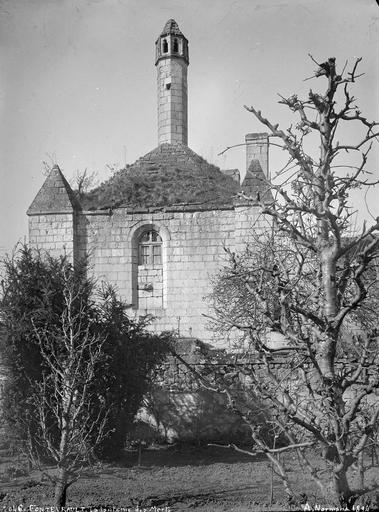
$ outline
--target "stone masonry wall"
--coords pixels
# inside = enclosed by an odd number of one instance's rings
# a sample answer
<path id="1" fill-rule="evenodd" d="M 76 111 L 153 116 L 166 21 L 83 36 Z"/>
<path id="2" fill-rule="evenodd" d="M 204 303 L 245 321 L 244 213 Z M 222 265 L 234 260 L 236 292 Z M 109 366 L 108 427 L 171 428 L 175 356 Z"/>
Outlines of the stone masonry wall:
<path id="1" fill-rule="evenodd" d="M 188 137 L 187 134 L 187 64 L 181 59 L 177 59 L 173 58 L 160 60 L 157 65 L 158 116 L 158 138 L 159 144 L 165 143 L 180 143 L 187 144 Z"/>
<path id="2" fill-rule="evenodd" d="M 259 208 L 240 206 L 226 210 L 200 211 L 181 211 L 134 213 L 128 213 L 126 209 L 119 209 L 109 213 L 92 213 L 82 214 L 79 219 L 77 239 L 79 254 L 89 253 L 94 274 L 99 280 L 104 279 L 115 285 L 122 296 L 133 308 L 135 315 L 153 314 L 156 318 L 152 326 L 156 331 L 175 330 L 182 336 L 195 337 L 212 343 L 212 334 L 207 328 L 208 320 L 202 315 L 208 311 L 204 298 L 211 292 L 211 277 L 215 275 L 226 260 L 224 245 L 235 251 L 243 249 L 245 244 L 253 235 L 253 229 L 265 229 L 267 222 L 259 213 Z M 159 232 L 163 242 L 162 252 L 163 308 L 145 310 L 143 304 L 137 305 L 138 268 L 137 251 L 137 238 L 144 229 L 153 229 Z"/>
<path id="3" fill-rule="evenodd" d="M 29 217 L 29 242 L 32 247 L 37 247 L 44 251 L 48 251 L 54 258 L 66 253 L 69 257 L 74 258 L 74 232 L 76 221 L 74 213 L 54 213 L 52 214 L 47 214 L 33 215 Z"/>

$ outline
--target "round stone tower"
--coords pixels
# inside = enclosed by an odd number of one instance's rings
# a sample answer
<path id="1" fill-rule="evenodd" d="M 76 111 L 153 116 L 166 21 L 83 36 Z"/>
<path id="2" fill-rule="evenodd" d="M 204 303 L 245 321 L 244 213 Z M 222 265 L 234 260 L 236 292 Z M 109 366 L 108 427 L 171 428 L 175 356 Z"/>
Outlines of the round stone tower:
<path id="1" fill-rule="evenodd" d="M 189 62 L 188 41 L 180 30 L 175 20 L 171 19 L 166 23 L 162 32 L 156 42 L 156 58 L 155 63 L 157 67 L 158 116 L 158 143 L 179 143 L 187 145 L 188 141 L 187 92 L 187 69 Z"/>

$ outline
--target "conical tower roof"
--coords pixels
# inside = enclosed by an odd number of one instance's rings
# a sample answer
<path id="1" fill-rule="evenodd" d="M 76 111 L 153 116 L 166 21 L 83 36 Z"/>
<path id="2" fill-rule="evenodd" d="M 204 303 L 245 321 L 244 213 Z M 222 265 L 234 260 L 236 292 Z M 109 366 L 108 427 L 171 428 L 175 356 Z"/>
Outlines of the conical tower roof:
<path id="1" fill-rule="evenodd" d="M 166 36 L 169 35 L 173 35 L 180 36 L 185 38 L 185 37 L 179 28 L 178 24 L 177 23 L 174 19 L 169 19 L 166 23 L 160 35 L 160 37 Z"/>
<path id="2" fill-rule="evenodd" d="M 41 188 L 27 211 L 27 215 L 35 215 L 45 213 L 69 213 L 79 206 L 76 199 L 75 195 L 57 164 L 51 170 Z"/>

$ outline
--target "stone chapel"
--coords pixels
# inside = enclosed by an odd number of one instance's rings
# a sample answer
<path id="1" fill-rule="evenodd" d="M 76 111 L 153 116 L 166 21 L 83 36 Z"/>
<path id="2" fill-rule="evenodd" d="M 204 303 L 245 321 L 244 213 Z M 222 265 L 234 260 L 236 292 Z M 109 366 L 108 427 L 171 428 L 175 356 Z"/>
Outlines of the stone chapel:
<path id="1" fill-rule="evenodd" d="M 73 191 L 57 165 L 52 169 L 28 210 L 30 245 L 45 250 L 54 255 L 65 253 L 75 261 L 86 254 L 89 255 L 92 271 L 98 280 L 105 280 L 114 285 L 135 316 L 151 314 L 154 318 L 152 328 L 156 331 L 175 330 L 182 337 L 195 338 L 212 343 L 212 333 L 208 328 L 206 296 L 211 292 L 211 280 L 225 260 L 224 245 L 234 251 L 241 250 L 251 238 L 254 229 L 265 229 L 266 224 L 261 214 L 261 204 L 271 198 L 266 181 L 269 177 L 268 160 L 268 136 L 264 133 L 246 135 L 246 174 L 241 183 L 239 170 L 221 170 L 198 155 L 188 147 L 187 84 L 187 72 L 189 64 L 189 44 L 174 19 L 170 19 L 156 41 L 155 65 L 157 74 L 158 146 L 93 190 L 80 197 Z"/>

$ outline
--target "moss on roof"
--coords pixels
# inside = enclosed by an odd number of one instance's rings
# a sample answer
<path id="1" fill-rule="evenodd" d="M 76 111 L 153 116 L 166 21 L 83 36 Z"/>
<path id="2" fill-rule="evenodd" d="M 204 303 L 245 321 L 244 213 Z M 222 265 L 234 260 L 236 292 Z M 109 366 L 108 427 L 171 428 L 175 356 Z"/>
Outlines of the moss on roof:
<path id="1" fill-rule="evenodd" d="M 81 201 L 83 209 L 92 210 L 125 207 L 132 209 L 186 205 L 193 205 L 199 208 L 212 208 L 229 207 L 233 206 L 233 200 L 240 190 L 239 184 L 231 177 L 222 173 L 219 168 L 209 163 L 186 146 L 179 144 L 162 144 L 138 160 L 133 164 L 119 171 L 108 180 L 84 196 Z"/>

